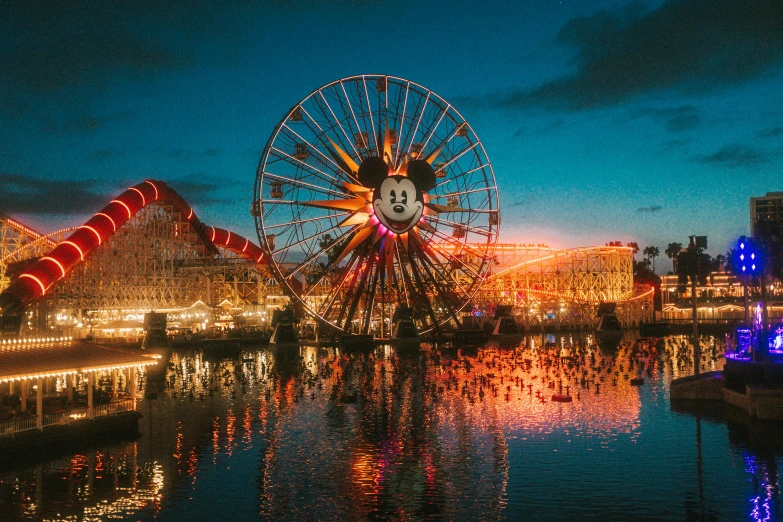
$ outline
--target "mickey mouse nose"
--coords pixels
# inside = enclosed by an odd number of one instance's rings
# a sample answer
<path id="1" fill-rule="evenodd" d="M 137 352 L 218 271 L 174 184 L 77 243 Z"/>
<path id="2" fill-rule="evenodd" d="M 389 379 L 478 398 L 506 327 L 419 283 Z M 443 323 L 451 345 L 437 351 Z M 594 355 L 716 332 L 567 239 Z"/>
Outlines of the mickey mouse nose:
<path id="1" fill-rule="evenodd" d="M 394 205 L 392 208 L 395 213 L 404 213 L 405 209 L 405 207 L 401 205 L 397 204 L 399 205 Z"/>

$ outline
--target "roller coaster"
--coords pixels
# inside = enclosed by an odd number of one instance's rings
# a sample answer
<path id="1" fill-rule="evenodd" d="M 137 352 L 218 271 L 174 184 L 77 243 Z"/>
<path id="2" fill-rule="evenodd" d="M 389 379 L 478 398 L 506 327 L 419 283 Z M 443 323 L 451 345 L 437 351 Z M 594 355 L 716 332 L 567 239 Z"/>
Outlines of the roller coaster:
<path id="1" fill-rule="evenodd" d="M 86 324 L 86 313 L 106 321 L 122 319 L 149 311 L 175 311 L 188 308 L 198 301 L 211 308 L 223 303 L 236 310 L 246 310 L 249 305 L 264 300 L 271 285 L 264 265 L 264 253 L 256 244 L 236 233 L 201 223 L 192 207 L 164 182 L 149 179 L 123 192 L 82 226 L 44 235 L 7 216 L 0 216 L 1 264 L 0 280 L 3 284 L 0 302 L 3 317 L 26 315 L 23 327 L 40 332 L 55 328 L 55 317 L 67 318 L 74 324 Z"/>

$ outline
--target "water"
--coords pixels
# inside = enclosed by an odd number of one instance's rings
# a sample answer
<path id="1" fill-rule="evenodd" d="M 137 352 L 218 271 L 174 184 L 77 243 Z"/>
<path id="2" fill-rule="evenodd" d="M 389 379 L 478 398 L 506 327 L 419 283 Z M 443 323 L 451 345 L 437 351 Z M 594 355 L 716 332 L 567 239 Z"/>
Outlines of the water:
<path id="1" fill-rule="evenodd" d="M 140 435 L 132 440 L 108 442 L 102 447 L 75 448 L 71 454 L 28 462 L 0 472 L 0 520 L 247 520 L 256 519 L 347 520 L 366 519 L 507 520 L 780 520 L 779 469 L 783 462 L 783 426 L 754 423 L 736 411 L 718 406 L 694 408 L 670 405 L 668 391 L 670 379 L 692 373 L 684 338 L 671 337 L 649 354 L 628 338 L 617 348 L 595 346 L 590 338 L 533 336 L 514 348 L 493 346 L 460 353 L 426 345 L 419 351 L 380 347 L 373 356 L 343 356 L 330 349 L 303 349 L 182 350 L 172 353 L 164 373 L 144 375 L 143 389 L 159 391 L 158 399 L 140 401 Z M 705 337 L 704 371 L 722 367 L 721 346 Z M 552 403 L 553 393 L 571 394 L 573 403 Z M 633 387 L 628 380 L 641 375 L 646 382 Z"/>

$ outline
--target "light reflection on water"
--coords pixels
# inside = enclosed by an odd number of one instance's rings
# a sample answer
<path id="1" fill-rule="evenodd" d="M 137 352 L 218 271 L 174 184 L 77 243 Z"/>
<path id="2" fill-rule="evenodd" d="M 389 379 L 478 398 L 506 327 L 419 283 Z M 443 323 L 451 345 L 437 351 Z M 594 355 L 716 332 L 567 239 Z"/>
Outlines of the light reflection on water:
<path id="1" fill-rule="evenodd" d="M 143 375 L 142 391 L 158 391 L 158 399 L 141 401 L 140 438 L 99 448 L 80 448 L 74 454 L 0 473 L 0 519 L 92 519 L 123 518 L 147 520 L 288 519 L 352 519 L 383 518 L 572 520 L 577 519 L 780 519 L 779 472 L 783 431 L 750 422 L 735 411 L 717 412 L 715 407 L 669 406 L 668 387 L 671 379 L 692 373 L 686 340 L 673 337 L 658 345 L 636 344 L 629 337 L 618 347 L 593 345 L 591 339 L 559 335 L 527 337 L 519 347 L 488 346 L 471 352 L 424 345 L 422 351 L 381 347 L 372 356 L 341 355 L 333 349 L 279 348 L 184 350 L 172 353 L 163 371 Z M 722 367 L 721 344 L 704 338 L 704 371 Z M 572 403 L 552 403 L 552 394 L 572 395 Z M 645 385 L 631 386 L 632 377 L 644 377 Z"/>

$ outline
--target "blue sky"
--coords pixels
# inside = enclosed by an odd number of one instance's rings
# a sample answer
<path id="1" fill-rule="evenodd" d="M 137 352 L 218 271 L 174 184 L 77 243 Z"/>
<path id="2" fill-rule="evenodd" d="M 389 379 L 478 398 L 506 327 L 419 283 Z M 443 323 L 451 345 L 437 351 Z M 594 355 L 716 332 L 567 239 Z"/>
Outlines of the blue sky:
<path id="1" fill-rule="evenodd" d="M 748 197 L 783 190 L 783 4 L 778 0 L 683 0 L 662 2 L 572 1 L 468 2 L 271 1 L 200 5 L 145 0 L 121 4 L 97 2 L 19 2 L 0 20 L 0 131 L 0 209 L 44 231 L 81 223 L 121 190 L 148 177 L 167 181 L 194 205 L 202 220 L 256 238 L 249 210 L 258 157 L 272 129 L 289 108 L 320 85 L 344 76 L 371 72 L 401 76 L 428 87 L 456 106 L 478 133 L 493 164 L 500 189 L 503 240 L 575 247 L 621 239 L 664 248 L 671 241 L 685 242 L 689 234 L 709 235 L 711 253 L 725 252 L 733 238 L 749 231 Z"/>

